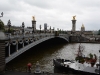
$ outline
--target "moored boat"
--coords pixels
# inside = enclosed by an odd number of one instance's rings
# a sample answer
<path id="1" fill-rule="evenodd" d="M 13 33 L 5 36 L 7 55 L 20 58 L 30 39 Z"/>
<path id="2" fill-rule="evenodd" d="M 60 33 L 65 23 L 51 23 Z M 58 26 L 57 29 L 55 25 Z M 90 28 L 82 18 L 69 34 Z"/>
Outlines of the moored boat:
<path id="1" fill-rule="evenodd" d="M 93 56 L 90 52 L 89 56 L 90 54 L 90 57 L 85 57 L 82 52 L 83 52 L 82 46 L 80 44 L 79 47 L 77 55 L 75 59 L 76 60 L 72 60 L 60 59 L 61 58 L 57 59 L 53 59 L 54 68 L 54 72 L 71 73 L 69 72 L 76 74 L 81 74 L 85 75 L 83 74 L 90 75 L 99 75 L 100 74 L 99 70 L 100 72 L 99 67 L 100 69 L 100 63 L 98 62 L 97 61 L 97 57 L 94 53 L 94 59 Z"/>

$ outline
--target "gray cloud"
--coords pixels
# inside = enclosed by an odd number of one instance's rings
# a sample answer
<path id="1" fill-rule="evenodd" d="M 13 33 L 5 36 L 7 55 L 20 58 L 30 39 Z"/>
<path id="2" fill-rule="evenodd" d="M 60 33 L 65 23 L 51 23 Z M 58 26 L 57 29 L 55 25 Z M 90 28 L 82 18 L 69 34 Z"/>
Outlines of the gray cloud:
<path id="1" fill-rule="evenodd" d="M 7 21 L 10 19 L 12 23 L 12 25 L 21 26 L 21 23 L 24 22 L 25 22 L 25 26 L 28 27 L 26 26 L 31 26 L 32 15 L 33 16 L 35 16 L 37 23 L 37 29 L 39 29 L 39 25 L 41 24 L 43 29 L 44 22 L 45 23 L 46 23 L 53 28 L 53 27 L 65 30 L 71 30 L 72 26 L 71 19 L 72 21 L 72 16 L 75 15 L 76 15 L 77 22 L 76 25 L 77 25 L 76 28 L 78 30 L 81 28 L 82 22 L 85 26 L 87 31 L 88 30 L 99 30 L 100 28 L 100 13 L 99 15 L 100 9 L 99 11 L 100 5 L 100 0 L 95 0 L 97 1 L 91 0 L 86 0 L 88 1 L 80 0 L 2 0 L 0 3 L 0 12 L 4 11 L 4 17 L 0 18 L 5 22 L 3 23 L 7 24 Z"/>

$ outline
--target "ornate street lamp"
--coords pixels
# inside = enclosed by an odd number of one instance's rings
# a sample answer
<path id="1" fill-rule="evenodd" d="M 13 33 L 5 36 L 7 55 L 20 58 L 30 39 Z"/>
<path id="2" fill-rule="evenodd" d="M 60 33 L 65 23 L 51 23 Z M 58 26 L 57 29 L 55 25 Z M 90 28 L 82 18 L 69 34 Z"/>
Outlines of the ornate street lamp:
<path id="1" fill-rule="evenodd" d="M 9 19 L 7 24 L 8 28 L 9 38 L 10 41 L 10 33 L 11 21 Z"/>
<path id="2" fill-rule="evenodd" d="M 59 31 L 59 28 L 57 28 L 57 31 Z"/>
<path id="3" fill-rule="evenodd" d="M 24 34 L 24 26 L 25 28 L 24 22 L 22 22 L 22 26 L 23 30 L 22 28 L 22 34 Z"/>
<path id="4" fill-rule="evenodd" d="M 3 12 L 2 12 L 0 17 L 3 17 Z"/>
<path id="5" fill-rule="evenodd" d="M 16 51 L 18 51 L 18 30 L 17 32 L 17 36 L 16 47 Z"/>
<path id="6" fill-rule="evenodd" d="M 55 29 L 53 26 L 53 34 L 55 30 Z"/>
<path id="7" fill-rule="evenodd" d="M 8 54 L 10 57 L 10 33 L 11 21 L 9 19 L 7 25 L 9 29 L 8 28 L 9 38 L 9 54 Z"/>
<path id="8" fill-rule="evenodd" d="M 41 24 L 40 26 L 40 34 L 41 32 Z"/>
<path id="9" fill-rule="evenodd" d="M 51 25 L 50 27 L 50 34 L 51 32 Z"/>
<path id="10" fill-rule="evenodd" d="M 22 22 L 22 26 L 23 30 L 22 28 L 23 40 L 23 48 L 24 46 L 24 26 L 25 28 L 24 22 Z"/>
<path id="11" fill-rule="evenodd" d="M 3 13 L 2 11 L 0 18 L 3 17 Z M 1 23 L 1 18 L 0 21 Z"/>

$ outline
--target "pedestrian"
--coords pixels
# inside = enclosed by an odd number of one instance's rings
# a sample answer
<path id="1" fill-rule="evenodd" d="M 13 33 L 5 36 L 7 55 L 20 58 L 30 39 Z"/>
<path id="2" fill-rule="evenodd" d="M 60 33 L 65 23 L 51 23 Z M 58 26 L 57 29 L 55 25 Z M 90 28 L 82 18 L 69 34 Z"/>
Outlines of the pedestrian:
<path id="1" fill-rule="evenodd" d="M 28 70 L 28 72 L 31 73 L 31 70 L 32 64 L 30 63 L 27 64 Z"/>

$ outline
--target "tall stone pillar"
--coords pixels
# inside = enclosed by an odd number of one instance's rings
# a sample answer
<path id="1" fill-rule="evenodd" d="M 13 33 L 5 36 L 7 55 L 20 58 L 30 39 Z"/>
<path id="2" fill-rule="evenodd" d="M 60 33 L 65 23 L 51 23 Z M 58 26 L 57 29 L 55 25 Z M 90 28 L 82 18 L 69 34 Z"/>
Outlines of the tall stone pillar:
<path id="1" fill-rule="evenodd" d="M 31 18 L 33 18 L 32 23 L 32 29 L 33 27 L 32 33 L 35 33 L 36 31 L 36 21 L 34 16 Z"/>
<path id="2" fill-rule="evenodd" d="M 77 16 L 73 16 L 73 19 L 71 20 L 72 22 L 72 34 L 74 34 L 76 30 L 76 21 L 75 17 Z"/>
<path id="3" fill-rule="evenodd" d="M 0 73 L 4 71 L 5 69 L 5 37 L 3 32 L 0 32 Z"/>

